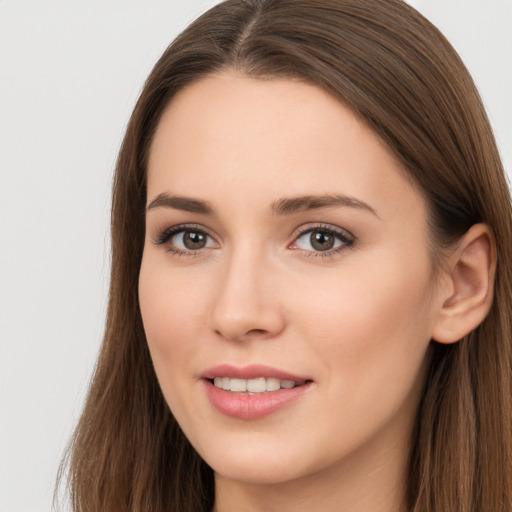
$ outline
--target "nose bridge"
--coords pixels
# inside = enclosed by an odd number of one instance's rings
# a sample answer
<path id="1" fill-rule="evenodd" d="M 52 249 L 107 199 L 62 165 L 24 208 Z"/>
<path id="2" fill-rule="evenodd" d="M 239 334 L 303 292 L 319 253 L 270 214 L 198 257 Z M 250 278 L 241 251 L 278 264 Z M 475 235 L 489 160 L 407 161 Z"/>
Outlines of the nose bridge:
<path id="1" fill-rule="evenodd" d="M 257 250 L 250 244 L 245 244 L 232 249 L 225 257 L 221 270 L 217 278 L 216 292 L 212 302 L 212 328 L 218 334 L 227 339 L 234 340 L 257 336 L 269 337 L 279 333 L 283 326 L 283 321 L 277 298 L 277 292 L 274 288 L 272 265 L 264 250 Z"/>

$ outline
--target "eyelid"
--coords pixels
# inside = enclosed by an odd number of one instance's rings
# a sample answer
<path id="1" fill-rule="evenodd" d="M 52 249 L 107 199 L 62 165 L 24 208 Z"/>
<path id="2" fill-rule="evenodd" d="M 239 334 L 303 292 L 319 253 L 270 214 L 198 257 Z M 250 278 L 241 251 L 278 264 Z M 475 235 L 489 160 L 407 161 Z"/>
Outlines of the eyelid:
<path id="1" fill-rule="evenodd" d="M 219 243 L 216 238 L 210 231 L 210 230 L 199 224 L 182 224 L 174 225 L 162 230 L 157 231 L 152 238 L 154 245 L 165 245 L 175 235 L 181 232 L 190 231 L 194 231 L 205 235 L 212 239 L 216 244 L 220 244 Z M 195 251 L 185 251 L 190 252 L 199 253 L 203 249 L 199 249 Z M 177 248 L 173 248 L 178 252 L 186 252 Z"/>
<path id="2" fill-rule="evenodd" d="M 299 237 L 304 234 L 316 230 L 323 230 L 341 236 L 339 237 L 350 239 L 355 241 L 355 236 L 351 232 L 344 228 L 331 224 L 321 222 L 317 223 L 308 223 L 303 225 L 296 229 L 292 236 L 294 239 Z"/>
<path id="3" fill-rule="evenodd" d="M 308 223 L 297 228 L 293 235 L 293 241 L 287 247 L 301 252 L 309 257 L 332 257 L 339 253 L 353 246 L 357 241 L 355 236 L 347 230 L 335 225 L 323 223 Z M 220 246 L 216 236 L 211 233 L 210 230 L 202 225 L 193 223 L 189 224 L 184 223 L 172 226 L 157 232 L 153 237 L 153 243 L 156 245 L 164 245 L 168 244 L 168 250 L 178 255 L 185 256 L 200 256 L 206 250 L 211 250 L 213 247 L 207 247 L 195 250 L 183 250 L 168 243 L 172 237 L 181 232 L 192 231 L 203 234 L 211 239 L 218 246 Z M 324 231 L 332 235 L 342 242 L 340 246 L 323 251 L 308 250 L 293 246 L 299 238 L 315 230 L 318 231 Z"/>
<path id="4" fill-rule="evenodd" d="M 345 229 L 331 224 L 319 223 L 309 223 L 298 228 L 293 235 L 293 242 L 287 246 L 291 249 L 301 251 L 311 256 L 327 257 L 336 255 L 336 254 L 353 246 L 357 242 L 356 238 L 352 233 Z M 297 241 L 301 237 L 313 231 L 324 231 L 334 236 L 343 242 L 341 246 L 324 251 L 318 251 L 303 249 L 296 247 L 292 247 Z"/>

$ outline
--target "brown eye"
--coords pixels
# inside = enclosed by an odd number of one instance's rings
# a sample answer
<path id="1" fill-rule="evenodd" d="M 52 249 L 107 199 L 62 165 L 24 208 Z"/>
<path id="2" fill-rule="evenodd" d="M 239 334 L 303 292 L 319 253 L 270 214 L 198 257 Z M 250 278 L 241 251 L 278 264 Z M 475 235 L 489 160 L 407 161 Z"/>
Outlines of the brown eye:
<path id="1" fill-rule="evenodd" d="M 172 231 L 168 231 L 159 237 L 158 242 L 160 244 L 165 244 L 169 246 L 169 249 L 181 253 L 189 253 L 199 251 L 203 249 L 215 248 L 219 246 L 207 233 L 197 229 L 172 228 Z"/>
<path id="2" fill-rule="evenodd" d="M 186 231 L 182 236 L 183 244 L 186 249 L 192 250 L 196 250 L 201 249 L 205 247 L 207 242 L 207 236 L 202 233 L 190 231 Z"/>
<path id="3" fill-rule="evenodd" d="M 311 245 L 315 250 L 320 251 L 325 251 L 329 250 L 333 248 L 335 243 L 335 237 L 331 234 L 325 231 L 313 230 L 310 234 L 310 241 Z"/>
<path id="4" fill-rule="evenodd" d="M 300 249 L 309 253 L 313 256 L 316 253 L 325 253 L 325 256 L 332 255 L 334 256 L 338 251 L 351 246 L 355 243 L 355 239 L 350 233 L 343 229 L 334 226 L 328 227 L 319 226 L 303 231 L 289 248 L 296 249 Z"/>

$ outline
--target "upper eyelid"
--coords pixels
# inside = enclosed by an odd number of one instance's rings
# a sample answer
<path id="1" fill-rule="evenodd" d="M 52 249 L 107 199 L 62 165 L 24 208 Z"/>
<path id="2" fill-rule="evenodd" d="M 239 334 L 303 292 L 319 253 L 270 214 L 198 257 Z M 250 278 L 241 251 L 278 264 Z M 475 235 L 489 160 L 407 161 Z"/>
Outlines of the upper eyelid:
<path id="1" fill-rule="evenodd" d="M 221 238 L 217 235 L 213 234 L 211 230 L 203 225 L 194 223 L 183 223 L 166 228 L 166 229 L 157 231 L 153 238 L 154 242 L 158 244 L 162 244 L 167 242 L 174 235 L 184 231 L 191 231 L 195 230 L 208 236 L 218 243 Z M 324 230 L 344 238 L 348 238 L 355 241 L 356 237 L 348 230 L 335 225 L 322 222 L 311 222 L 302 225 L 295 229 L 291 235 L 290 235 L 292 239 L 289 245 L 296 241 L 297 238 L 309 232 L 316 230 Z M 166 240 L 162 240 L 165 236 Z"/>
<path id="2" fill-rule="evenodd" d="M 322 223 L 310 223 L 303 225 L 296 229 L 293 234 L 294 239 L 302 235 L 311 231 L 318 230 L 322 230 L 334 233 L 355 240 L 356 237 L 348 230 L 344 228 L 330 224 Z"/>
<path id="3" fill-rule="evenodd" d="M 208 236 L 218 243 L 217 238 L 213 235 L 209 229 L 201 225 L 197 224 L 180 224 L 171 226 L 162 230 L 158 230 L 152 237 L 154 242 L 158 245 L 168 242 L 171 237 L 181 232 L 190 231 L 196 231 L 204 234 Z"/>

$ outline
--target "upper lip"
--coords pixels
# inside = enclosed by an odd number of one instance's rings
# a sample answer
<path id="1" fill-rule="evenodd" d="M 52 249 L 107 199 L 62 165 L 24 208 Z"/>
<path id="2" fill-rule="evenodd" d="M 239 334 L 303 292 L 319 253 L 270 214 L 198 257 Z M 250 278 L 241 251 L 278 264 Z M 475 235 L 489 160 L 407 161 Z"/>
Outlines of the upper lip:
<path id="1" fill-rule="evenodd" d="M 312 380 L 306 376 L 300 376 L 278 368 L 257 364 L 253 364 L 241 367 L 228 364 L 223 364 L 207 369 L 201 374 L 201 378 L 212 380 L 216 377 L 227 377 L 243 379 L 268 378 L 276 378 L 280 380 L 289 380 L 297 382 Z"/>

